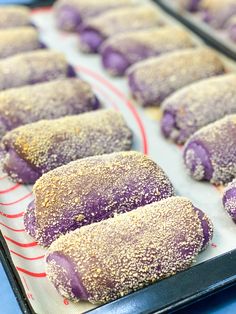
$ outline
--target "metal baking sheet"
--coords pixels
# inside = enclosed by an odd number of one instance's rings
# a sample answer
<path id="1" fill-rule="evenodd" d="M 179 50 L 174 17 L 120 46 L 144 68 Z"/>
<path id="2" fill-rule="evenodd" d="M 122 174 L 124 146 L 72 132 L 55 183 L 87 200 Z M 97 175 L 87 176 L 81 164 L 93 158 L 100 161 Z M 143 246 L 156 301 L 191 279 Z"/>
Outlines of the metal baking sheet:
<path id="1" fill-rule="evenodd" d="M 202 21 L 198 13 L 191 13 L 185 10 L 179 8 L 179 1 L 171 0 L 155 0 L 156 3 L 167 12 L 176 18 L 198 35 L 202 37 L 208 44 L 217 49 L 224 54 L 236 61 L 236 45 L 233 41 L 228 38 L 226 32 L 222 30 L 217 30 L 213 28 L 206 23 Z"/>
<path id="2" fill-rule="evenodd" d="M 29 314 L 33 311 L 40 314 L 69 313 L 80 313 L 88 311 L 92 313 L 159 313 L 172 311 L 230 285 L 236 282 L 236 273 L 235 269 L 236 257 L 236 226 L 224 211 L 221 204 L 221 197 L 222 187 L 217 188 L 207 183 L 196 182 L 187 176 L 181 157 L 181 148 L 167 141 L 161 136 L 159 125 L 160 113 L 159 109 L 143 110 L 130 98 L 126 78 L 111 78 L 102 68 L 99 56 L 95 55 L 86 55 L 79 52 L 77 35 L 57 31 L 51 9 L 46 8 L 32 10 L 32 17 L 39 30 L 42 40 L 51 48 L 59 50 L 65 53 L 69 61 L 75 68 L 79 76 L 86 80 L 92 85 L 95 92 L 103 102 L 105 107 L 112 107 L 122 112 L 134 135 L 134 143 L 133 148 L 151 156 L 166 172 L 175 186 L 177 194 L 189 197 L 196 206 L 206 211 L 215 225 L 215 233 L 212 243 L 206 251 L 200 254 L 193 266 L 188 270 L 149 286 L 118 300 L 97 308 L 86 302 L 73 303 L 61 297 L 46 278 L 44 259 L 45 250 L 37 245 L 32 238 L 25 233 L 23 223 L 23 214 L 28 204 L 32 198 L 31 187 L 12 183 L 4 174 L 0 174 L 0 226 L 5 243 L 4 254 L 6 266 L 9 262 L 9 269 L 14 268 L 17 275 L 12 279 L 18 286 L 22 285 L 26 294 Z M 171 24 L 177 23 L 163 13 L 163 17 Z M 233 70 L 233 66 L 228 62 L 228 67 Z M 197 40 L 198 44 L 202 42 Z"/>

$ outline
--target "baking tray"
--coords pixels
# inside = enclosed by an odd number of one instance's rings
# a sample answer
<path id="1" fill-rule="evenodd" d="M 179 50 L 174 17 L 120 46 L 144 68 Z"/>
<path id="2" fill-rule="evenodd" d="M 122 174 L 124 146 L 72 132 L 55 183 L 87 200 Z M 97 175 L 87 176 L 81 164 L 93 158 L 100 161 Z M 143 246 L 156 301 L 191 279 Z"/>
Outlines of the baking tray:
<path id="1" fill-rule="evenodd" d="M 197 13 L 190 13 L 187 11 L 179 8 L 178 0 L 177 1 L 173 0 L 155 0 L 156 3 L 169 14 L 171 15 L 185 25 L 194 32 L 206 41 L 208 44 L 227 56 L 228 57 L 236 61 L 236 43 L 226 38 L 224 34 L 219 30 L 215 30 L 206 23 L 201 20 Z"/>
<path id="2" fill-rule="evenodd" d="M 48 46 L 65 52 L 69 60 L 76 68 L 80 76 L 89 81 L 101 100 L 108 106 L 116 108 L 122 112 L 134 131 L 135 149 L 147 153 L 163 167 L 174 184 L 178 188 L 177 193 L 184 195 L 195 201 L 200 208 L 210 207 L 210 217 L 217 221 L 219 220 L 224 231 L 219 235 L 219 224 L 214 240 L 209 249 L 200 255 L 197 263 L 189 269 L 176 275 L 156 283 L 120 299 L 92 310 L 86 309 L 82 312 L 97 313 L 157 313 L 172 312 L 228 287 L 236 283 L 236 240 L 223 236 L 230 229 L 232 233 L 236 231 L 236 227 L 226 213 L 220 210 L 220 190 L 206 183 L 195 182 L 184 173 L 184 169 L 179 169 L 180 156 L 178 147 L 161 138 L 157 127 L 159 111 L 145 111 L 129 99 L 126 83 L 124 79 L 112 79 L 102 70 L 97 56 L 85 56 L 77 52 L 77 40 L 75 36 L 64 33 L 55 33 L 51 28 L 50 22 L 45 18 L 47 13 L 50 21 L 50 10 L 35 9 L 34 20 L 38 25 L 40 33 L 45 33 L 42 38 Z M 26 313 L 34 313 L 35 304 L 35 288 L 38 293 L 45 293 L 43 300 L 53 306 L 56 301 L 56 306 L 60 305 L 60 313 L 77 313 L 77 307 L 57 294 L 52 286 L 53 297 L 45 292 L 45 281 L 49 285 L 42 270 L 43 261 L 26 262 L 27 270 L 21 260 L 23 253 L 28 259 L 35 260 L 31 253 L 31 247 L 35 248 L 35 244 L 30 237 L 19 231 L 22 227 L 22 213 L 32 197 L 31 192 L 31 187 L 16 185 L 8 180 L 4 175 L 0 174 L 0 199 L 1 211 L 0 224 L 6 224 L 1 228 L 4 232 L 0 236 L 0 241 L 2 246 L 1 255 L 2 260 L 12 286 L 22 310 Z M 53 314 L 57 312 L 42 305 L 43 310 L 35 310 L 39 314 Z M 11 220 L 10 226 L 14 231 L 7 229 L 7 223 Z M 207 203 L 211 196 L 212 204 Z M 40 254 L 41 248 L 36 247 Z M 195 197 L 198 190 L 199 195 Z M 21 248 L 17 251 L 19 244 Z M 34 267 L 33 263 L 39 265 Z M 13 233 L 17 230 L 18 234 Z M 181 173 L 181 177 L 177 174 Z M 212 213 L 216 209 L 216 213 Z"/>

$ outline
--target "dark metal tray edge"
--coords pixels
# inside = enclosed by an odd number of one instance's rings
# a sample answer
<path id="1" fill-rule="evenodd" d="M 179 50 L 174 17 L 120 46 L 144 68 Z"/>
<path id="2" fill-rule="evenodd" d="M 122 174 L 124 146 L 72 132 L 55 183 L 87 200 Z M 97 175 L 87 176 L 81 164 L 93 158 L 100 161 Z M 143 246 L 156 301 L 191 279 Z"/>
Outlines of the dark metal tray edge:
<path id="1" fill-rule="evenodd" d="M 234 60 L 236 60 L 236 52 L 226 45 L 219 39 L 210 35 L 207 31 L 203 29 L 198 27 L 199 26 L 194 23 L 194 21 L 184 15 L 182 15 L 176 10 L 169 5 L 165 1 L 161 0 L 152 0 L 157 4 L 166 12 L 178 20 L 196 34 L 200 36 L 207 44 L 216 49 L 228 57 Z"/>

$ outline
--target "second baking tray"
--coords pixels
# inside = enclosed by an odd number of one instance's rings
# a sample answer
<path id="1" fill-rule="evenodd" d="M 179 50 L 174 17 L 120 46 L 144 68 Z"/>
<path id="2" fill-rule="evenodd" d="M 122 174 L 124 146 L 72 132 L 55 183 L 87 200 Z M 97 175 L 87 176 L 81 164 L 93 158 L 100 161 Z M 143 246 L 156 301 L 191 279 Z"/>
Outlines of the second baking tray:
<path id="1" fill-rule="evenodd" d="M 228 57 L 236 61 L 236 43 L 228 39 L 223 35 L 219 34 L 219 30 L 215 30 L 201 20 L 197 14 L 192 14 L 187 11 L 179 9 L 178 1 L 170 0 L 155 0 L 156 3 L 169 14 L 178 20 L 198 35 L 203 39 L 210 45 L 215 48 Z"/>

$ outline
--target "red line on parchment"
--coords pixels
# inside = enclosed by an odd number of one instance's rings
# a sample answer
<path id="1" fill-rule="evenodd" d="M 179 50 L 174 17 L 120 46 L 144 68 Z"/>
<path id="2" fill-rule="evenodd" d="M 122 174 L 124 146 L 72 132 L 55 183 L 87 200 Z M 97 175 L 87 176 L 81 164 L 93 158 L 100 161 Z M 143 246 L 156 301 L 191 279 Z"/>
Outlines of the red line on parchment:
<path id="1" fill-rule="evenodd" d="M 31 191 L 30 193 L 29 193 L 21 198 L 17 200 L 10 203 L 1 203 L 0 201 L 0 205 L 3 206 L 8 206 L 13 205 L 19 203 L 19 202 L 24 200 L 33 194 L 32 193 Z"/>
<path id="2" fill-rule="evenodd" d="M 16 269 L 21 272 L 33 277 L 37 277 L 39 278 L 46 277 L 46 273 L 38 273 L 32 272 L 22 268 L 16 266 Z"/>
<path id="3" fill-rule="evenodd" d="M 0 180 L 3 180 L 8 177 L 8 175 L 4 175 L 6 176 L 0 177 Z"/>
<path id="4" fill-rule="evenodd" d="M 16 184 L 9 188 L 5 190 L 1 190 L 0 193 L 0 194 L 4 194 L 12 191 L 17 189 L 17 188 L 21 186 L 18 182 L 17 184 Z"/>
<path id="5" fill-rule="evenodd" d="M 16 241 L 4 235 L 3 235 L 5 239 L 20 247 L 22 247 L 27 248 L 37 246 L 38 244 L 37 242 L 23 243 Z"/>
<path id="6" fill-rule="evenodd" d="M 111 96 L 105 91 L 97 85 L 93 84 L 91 84 L 93 88 L 96 92 L 96 89 L 101 95 L 105 96 L 105 97 L 109 102 L 112 106 L 113 107 L 117 110 L 118 110 L 118 107 Z"/>
<path id="7" fill-rule="evenodd" d="M 35 14 L 43 12 L 49 12 L 53 9 L 52 8 L 51 6 L 44 6 L 46 7 L 42 7 L 36 8 L 31 10 L 31 14 Z"/>
<path id="8" fill-rule="evenodd" d="M 37 260 L 44 258 L 45 255 L 40 256 L 36 257 L 28 257 L 20 254 L 12 250 L 10 250 L 11 253 L 26 260 L 32 261 Z"/>
<path id="9" fill-rule="evenodd" d="M 108 81 L 99 74 L 87 68 L 80 65 L 75 68 L 93 77 L 104 84 L 105 85 L 117 95 L 121 100 L 125 102 L 126 105 L 132 113 L 140 129 L 141 135 L 142 135 L 143 149 L 144 154 L 148 154 L 148 147 L 147 138 L 144 126 L 141 119 L 140 118 L 138 113 L 135 108 L 130 101 L 127 100 L 125 95 L 121 92 Z"/>
<path id="10" fill-rule="evenodd" d="M 0 221 L 0 225 L 1 225 L 12 231 L 17 232 L 23 232 L 26 230 L 24 229 L 15 229 L 1 222 Z"/>
<path id="11" fill-rule="evenodd" d="M 21 212 L 17 214 L 8 214 L 1 212 L 0 211 L 0 215 L 8 218 L 18 218 L 23 216 L 24 214 L 24 212 Z"/>

